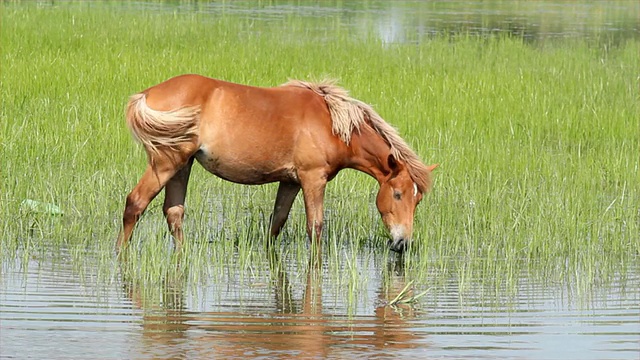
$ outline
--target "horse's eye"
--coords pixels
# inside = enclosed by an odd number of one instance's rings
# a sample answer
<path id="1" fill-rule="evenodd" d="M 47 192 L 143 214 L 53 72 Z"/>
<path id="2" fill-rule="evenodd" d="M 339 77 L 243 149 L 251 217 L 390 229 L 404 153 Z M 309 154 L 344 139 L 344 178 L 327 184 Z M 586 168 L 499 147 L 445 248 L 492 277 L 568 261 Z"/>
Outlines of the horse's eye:
<path id="1" fill-rule="evenodd" d="M 400 191 L 395 190 L 393 193 L 393 195 L 394 199 L 399 200 L 400 200 L 402 195 Z"/>

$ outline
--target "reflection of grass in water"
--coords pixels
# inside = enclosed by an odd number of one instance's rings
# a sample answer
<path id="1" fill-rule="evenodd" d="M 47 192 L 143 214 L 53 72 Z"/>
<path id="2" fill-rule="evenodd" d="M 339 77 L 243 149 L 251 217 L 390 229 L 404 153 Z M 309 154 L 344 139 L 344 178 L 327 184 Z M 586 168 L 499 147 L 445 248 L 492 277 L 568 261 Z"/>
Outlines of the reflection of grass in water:
<path id="1" fill-rule="evenodd" d="M 79 263 L 87 252 L 97 252 L 101 272 L 113 273 L 113 246 L 125 197 L 142 173 L 146 159 L 142 150 L 134 144 L 123 123 L 123 107 L 128 95 L 179 73 L 193 72 L 255 85 L 277 85 L 291 78 L 338 77 L 352 95 L 371 104 L 399 130 L 425 161 L 443 163 L 435 174 L 435 186 L 417 210 L 414 248 L 406 258 L 406 273 L 419 284 L 434 275 L 456 274 L 461 289 L 479 277 L 496 292 L 506 286 L 513 289 L 524 271 L 556 282 L 570 277 L 587 287 L 637 259 L 640 249 L 638 222 L 638 114 L 636 86 L 638 42 L 629 41 L 616 47 L 592 46 L 582 41 L 525 45 L 514 39 L 437 38 L 421 44 L 383 46 L 374 40 L 349 38 L 345 33 L 321 34 L 332 39 L 320 46 L 305 29 L 306 24 L 292 17 L 282 25 L 254 32 L 247 21 L 231 17 L 213 20 L 200 14 L 149 14 L 105 9 L 92 11 L 82 6 L 43 7 L 3 5 L 0 133 L 1 137 L 0 210 L 6 220 L 0 223 L 2 258 L 50 256 L 45 249 L 66 248 Z M 261 248 L 276 186 L 244 187 L 217 180 L 195 166 L 190 184 L 187 205 L 185 266 L 201 276 L 220 275 L 235 265 L 250 274 L 253 264 L 264 256 Z M 326 249 L 329 274 L 355 297 L 368 276 L 358 265 L 359 254 L 385 248 L 379 217 L 374 207 L 375 180 L 349 170 L 339 175 L 327 188 Z M 132 274 L 143 281 L 155 281 L 174 267 L 158 199 L 143 217 L 133 238 Z M 288 259 L 303 265 L 308 259 L 301 199 L 297 199 L 283 236 Z M 58 204 L 66 214 L 56 219 L 43 215 L 11 216 L 24 198 Z"/>

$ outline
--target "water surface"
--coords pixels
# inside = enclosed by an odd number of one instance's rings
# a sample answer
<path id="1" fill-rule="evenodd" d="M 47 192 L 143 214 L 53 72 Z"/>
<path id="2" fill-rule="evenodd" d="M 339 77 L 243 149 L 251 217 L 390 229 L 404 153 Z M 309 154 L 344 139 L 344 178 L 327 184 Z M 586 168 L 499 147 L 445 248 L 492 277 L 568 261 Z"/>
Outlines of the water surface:
<path id="1" fill-rule="evenodd" d="M 528 1 L 524 0 L 504 1 L 442 0 L 438 1 L 294 1 L 273 1 L 265 2 L 245 1 L 223 2 L 198 2 L 174 5 L 141 3 L 136 5 L 153 11 L 196 12 L 207 14 L 215 19 L 224 16 L 251 21 L 253 28 L 260 32 L 265 26 L 280 26 L 293 16 L 311 19 L 308 26 L 318 33 L 324 34 L 339 31 L 346 31 L 357 37 L 372 35 L 387 43 L 428 41 L 432 36 L 445 34 L 502 35 L 520 37 L 529 42 L 534 42 L 558 39 L 586 39 L 617 43 L 626 39 L 638 39 L 640 35 L 640 3 L 634 0 L 546 1 Z"/>
<path id="2" fill-rule="evenodd" d="M 637 359 L 640 349 L 640 273 L 637 268 L 616 277 L 606 284 L 593 284 L 588 292 L 577 293 L 573 283 L 546 284 L 543 280 L 533 281 L 524 272 L 514 288 L 485 289 L 487 280 L 479 276 L 468 280 L 468 285 L 463 287 L 454 273 L 444 276 L 435 272 L 424 281 L 411 287 L 413 296 L 427 288 L 428 293 L 413 303 L 392 306 L 388 303 L 407 285 L 401 259 L 363 251 L 358 257 L 359 284 L 342 283 L 328 268 L 326 257 L 322 267 L 303 267 L 277 260 L 253 264 L 249 269 L 237 266 L 207 278 L 185 274 L 165 277 L 154 284 L 145 285 L 129 280 L 118 271 L 105 279 L 79 267 L 67 255 L 54 262 L 30 260 L 4 269 L 0 290 L 0 355 L 4 358 L 41 358 L 58 359 L 81 358 L 287 358 L 294 356 L 309 358 L 385 358 L 389 357 L 555 359 Z"/>

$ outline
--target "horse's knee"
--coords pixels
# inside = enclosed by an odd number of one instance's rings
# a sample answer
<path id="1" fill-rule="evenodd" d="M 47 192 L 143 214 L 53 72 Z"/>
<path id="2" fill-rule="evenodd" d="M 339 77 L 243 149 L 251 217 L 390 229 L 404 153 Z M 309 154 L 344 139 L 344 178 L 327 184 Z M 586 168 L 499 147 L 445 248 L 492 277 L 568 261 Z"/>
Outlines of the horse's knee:
<path id="1" fill-rule="evenodd" d="M 180 228 L 182 224 L 182 222 L 184 215 L 184 207 L 180 205 L 181 206 L 174 206 L 167 208 L 163 209 L 170 231 L 175 231 L 175 229 Z"/>
<path id="2" fill-rule="evenodd" d="M 126 201 L 125 209 L 123 215 L 123 222 L 126 224 L 135 223 L 142 213 L 146 207 L 146 205 L 142 204 L 136 199 L 137 197 L 132 193 L 127 196 Z"/>

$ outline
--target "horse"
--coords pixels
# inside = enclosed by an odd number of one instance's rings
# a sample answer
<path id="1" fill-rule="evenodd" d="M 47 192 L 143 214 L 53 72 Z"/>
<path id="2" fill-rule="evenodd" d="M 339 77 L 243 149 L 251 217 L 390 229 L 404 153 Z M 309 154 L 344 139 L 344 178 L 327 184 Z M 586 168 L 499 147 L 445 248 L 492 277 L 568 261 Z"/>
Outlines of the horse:
<path id="1" fill-rule="evenodd" d="M 163 211 L 176 248 L 181 247 L 183 240 L 184 203 L 191 169 L 195 159 L 210 173 L 230 182 L 253 185 L 279 182 L 277 193 L 270 221 L 270 236 L 277 237 L 283 228 L 297 194 L 302 190 L 306 216 L 306 233 L 311 242 L 319 245 L 323 227 L 323 204 L 326 184 L 342 169 L 349 168 L 363 172 L 376 179 L 380 187 L 375 202 L 390 236 L 388 244 L 392 251 L 403 252 L 411 241 L 415 208 L 432 185 L 431 173 L 439 164 L 426 166 L 398 134 L 397 130 L 382 119 L 371 106 L 349 96 L 348 92 L 330 79 L 315 83 L 296 80 L 271 88 L 242 85 L 193 74 L 187 74 L 174 77 L 130 97 L 126 110 L 126 123 L 133 136 L 145 149 L 149 161 L 144 174 L 126 198 L 122 227 L 116 242 L 117 252 L 128 243 L 136 223 L 151 201 L 164 189 L 165 193 Z"/>

